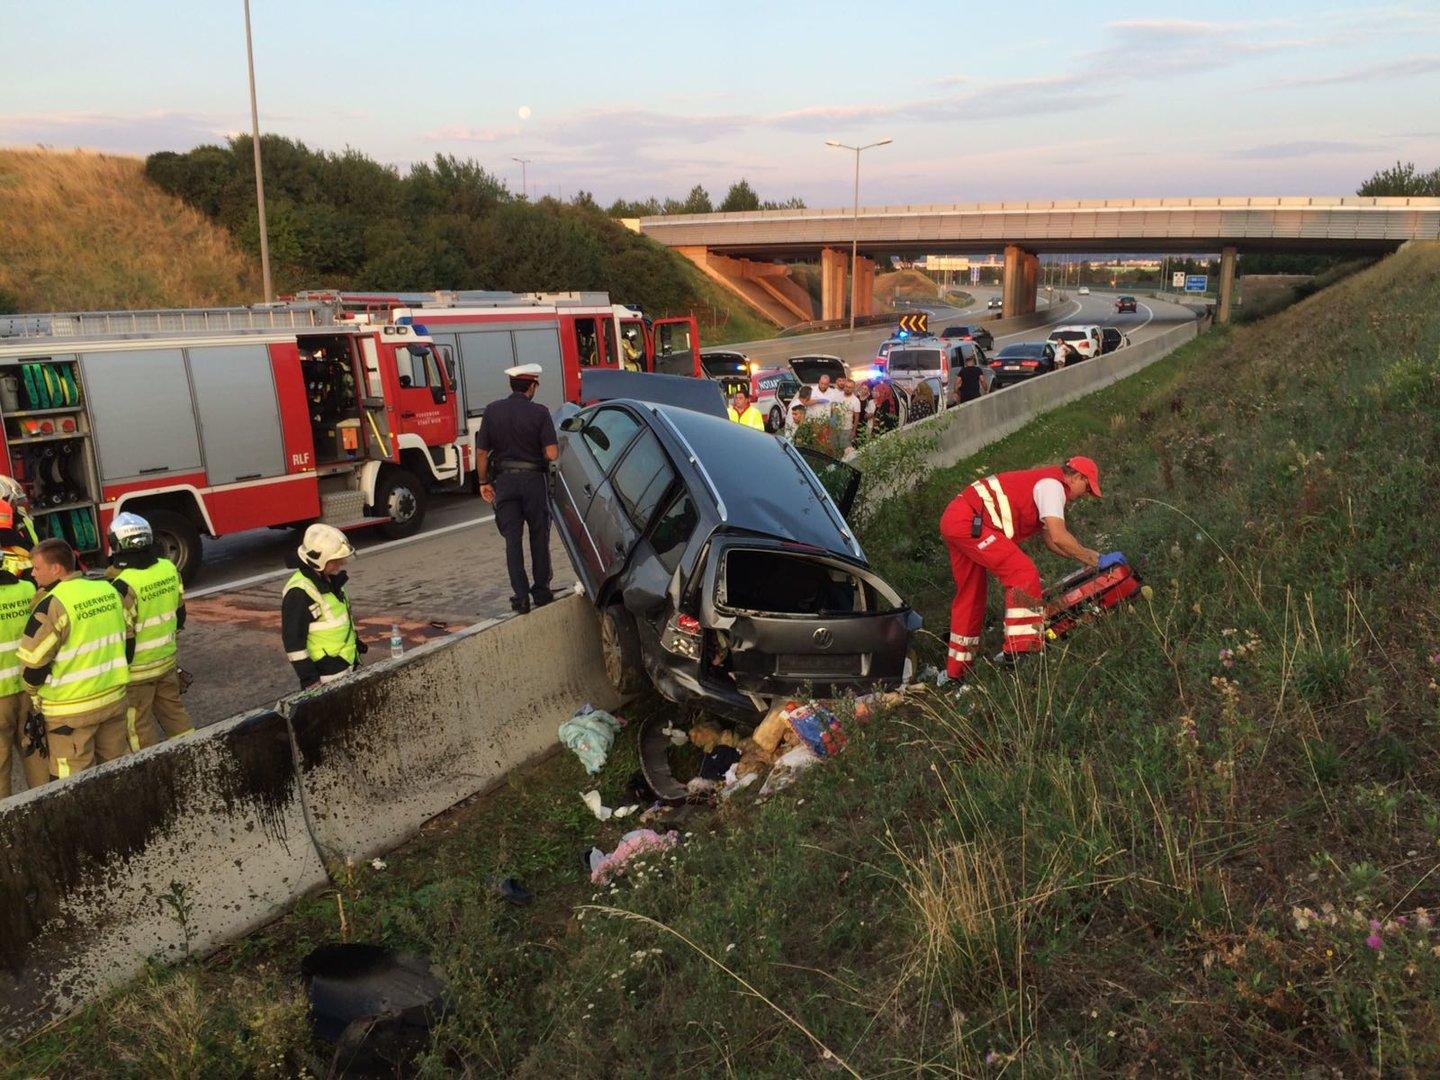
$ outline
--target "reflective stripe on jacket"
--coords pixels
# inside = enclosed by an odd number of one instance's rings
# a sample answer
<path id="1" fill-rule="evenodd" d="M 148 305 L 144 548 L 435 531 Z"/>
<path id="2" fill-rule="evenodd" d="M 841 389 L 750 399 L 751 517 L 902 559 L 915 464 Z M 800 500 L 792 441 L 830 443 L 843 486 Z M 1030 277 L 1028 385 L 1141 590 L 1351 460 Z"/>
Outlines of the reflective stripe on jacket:
<path id="1" fill-rule="evenodd" d="M 1058 465 L 1003 473 L 986 477 L 971 484 L 962 495 L 984 518 L 989 528 L 1018 543 L 1040 531 L 1041 524 L 1034 496 L 1035 484 L 1044 479 L 1065 480 L 1063 471 Z"/>
<path id="2" fill-rule="evenodd" d="M 36 692 L 46 718 L 79 714 L 123 701 L 130 678 L 126 656 L 127 631 L 125 609 L 120 595 L 110 583 L 77 576 L 58 581 L 47 594 L 63 610 L 55 616 L 55 624 L 65 636 L 54 656 L 46 679 Z M 24 647 L 17 654 L 22 664 L 31 664 L 54 642 L 44 640 L 28 658 Z"/>
<path id="3" fill-rule="evenodd" d="M 177 614 L 183 600 L 183 588 L 177 568 L 167 559 L 159 558 L 146 568 L 126 567 L 116 575 L 116 580 L 124 582 L 135 594 L 135 652 L 130 666 L 132 681 L 147 682 L 160 677 L 173 666 L 176 652 Z"/>
<path id="4" fill-rule="evenodd" d="M 24 688 L 21 665 L 17 655 L 21 639 L 33 605 L 36 589 L 33 583 L 25 580 L 0 584 L 0 696 L 8 696 L 18 693 Z"/>
<path id="5" fill-rule="evenodd" d="M 297 570 L 287 582 L 284 593 L 298 588 L 310 598 L 312 620 L 308 628 L 304 655 L 313 662 L 326 657 L 340 658 L 353 666 L 358 658 L 357 638 L 348 600 L 330 592 L 322 591 L 302 573 Z M 292 656 L 290 660 L 300 659 Z"/>

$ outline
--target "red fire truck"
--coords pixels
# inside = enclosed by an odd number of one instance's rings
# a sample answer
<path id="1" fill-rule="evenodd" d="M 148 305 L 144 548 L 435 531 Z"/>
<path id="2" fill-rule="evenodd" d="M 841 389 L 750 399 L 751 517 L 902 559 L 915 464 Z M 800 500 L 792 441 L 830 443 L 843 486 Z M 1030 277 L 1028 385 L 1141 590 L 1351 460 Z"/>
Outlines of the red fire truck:
<path id="1" fill-rule="evenodd" d="M 457 418 L 468 451 L 485 405 L 510 393 L 504 370 L 518 364 L 539 362 L 545 370 L 536 399 L 551 407 L 579 400 L 581 372 L 588 367 L 627 367 L 634 370 L 703 377 L 697 324 L 693 315 L 653 320 L 634 307 L 612 303 L 605 292 L 530 293 L 468 291 L 424 293 L 366 293 L 315 291 L 296 294 L 296 301 L 320 303 L 358 320 L 423 324 L 447 364 L 451 384 L 456 387 Z"/>
<path id="2" fill-rule="evenodd" d="M 0 416 L 5 436 L 0 468 L 26 485 L 40 533 L 64 538 L 93 559 L 100 557 L 109 520 L 120 510 L 133 510 L 149 519 L 165 552 L 189 579 L 202 563 L 201 535 L 217 537 L 245 530 L 323 521 L 348 529 L 374 524 L 395 538 L 420 529 L 430 487 L 465 485 L 468 448 L 462 446 L 452 382 L 423 325 L 357 320 L 328 304 L 294 302 L 244 308 L 0 316 Z"/>
<path id="3" fill-rule="evenodd" d="M 699 375 L 699 342 L 694 316 L 651 322 L 638 309 L 612 304 L 604 293 L 525 294 L 483 293 L 373 295 L 314 293 L 258 307 L 0 316 L 0 417 L 6 435 L 0 470 L 18 478 L 28 489 L 41 533 L 65 538 L 83 553 L 99 556 L 111 516 L 124 509 L 150 520 L 166 553 L 190 580 L 203 560 L 201 537 L 322 520 L 346 530 L 376 524 L 390 537 L 408 536 L 421 528 L 429 490 L 464 489 L 473 476 L 473 445 L 485 404 L 509 393 L 503 369 L 527 361 L 545 364 L 539 400 L 551 405 L 578 398 L 581 370 L 595 366 Z"/>

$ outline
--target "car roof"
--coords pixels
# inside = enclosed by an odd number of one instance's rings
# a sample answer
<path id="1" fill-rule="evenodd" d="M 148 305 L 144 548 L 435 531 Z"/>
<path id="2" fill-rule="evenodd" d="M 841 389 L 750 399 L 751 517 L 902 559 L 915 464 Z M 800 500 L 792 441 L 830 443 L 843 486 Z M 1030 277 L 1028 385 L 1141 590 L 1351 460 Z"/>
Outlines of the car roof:
<path id="1" fill-rule="evenodd" d="M 636 403 L 656 415 L 678 435 L 723 505 L 727 527 L 791 540 L 841 554 L 864 558 L 822 485 L 791 446 L 783 440 L 733 422 L 678 407 Z"/>
<path id="2" fill-rule="evenodd" d="M 697 379 L 690 376 L 632 372 L 620 369 L 588 368 L 581 373 L 581 399 L 587 402 L 629 399 L 673 405 L 688 411 L 703 412 L 728 423 L 724 394 L 718 382 L 708 379 Z"/>
<path id="3" fill-rule="evenodd" d="M 1059 326 L 1052 330 L 1052 335 L 1064 331 L 1075 331 L 1086 332 L 1099 329 L 1098 325 L 1094 324 L 1068 324 Z"/>

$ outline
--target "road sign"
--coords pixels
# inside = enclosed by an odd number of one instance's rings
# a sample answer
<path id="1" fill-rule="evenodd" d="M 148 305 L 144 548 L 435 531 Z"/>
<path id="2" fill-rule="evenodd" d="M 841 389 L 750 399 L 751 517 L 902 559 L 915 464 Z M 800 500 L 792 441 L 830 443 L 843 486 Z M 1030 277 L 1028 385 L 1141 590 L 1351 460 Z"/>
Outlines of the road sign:
<path id="1" fill-rule="evenodd" d="M 1199 275 L 1186 275 L 1184 281 L 1184 291 L 1196 293 L 1205 293 L 1208 287 L 1208 275 L 1203 274 Z"/>
<path id="2" fill-rule="evenodd" d="M 1184 272 L 1174 272 L 1172 275 L 1172 287 L 1178 289 L 1184 288 L 1186 276 Z"/>
<path id="3" fill-rule="evenodd" d="M 926 313 L 902 314 L 899 319 L 899 329 L 911 333 L 924 335 L 928 333 L 928 317 Z"/>

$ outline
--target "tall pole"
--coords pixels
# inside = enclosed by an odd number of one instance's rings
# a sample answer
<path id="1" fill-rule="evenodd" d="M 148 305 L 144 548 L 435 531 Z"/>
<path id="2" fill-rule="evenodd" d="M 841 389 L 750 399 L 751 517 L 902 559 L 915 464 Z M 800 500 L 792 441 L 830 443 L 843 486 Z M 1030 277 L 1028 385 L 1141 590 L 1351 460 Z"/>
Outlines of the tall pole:
<path id="1" fill-rule="evenodd" d="M 860 154 L 864 150 L 887 145 L 893 141 L 890 137 L 876 142 L 859 146 L 852 146 L 833 140 L 826 140 L 826 146 L 851 150 L 855 155 L 853 212 L 852 217 L 852 255 L 851 278 L 852 290 L 849 321 L 849 334 L 853 336 L 855 329 L 856 309 L 858 305 L 859 291 L 858 268 L 858 219 Z"/>
<path id="2" fill-rule="evenodd" d="M 263 182 L 262 162 L 258 116 L 249 0 L 244 0 L 244 8 L 250 104 L 252 120 L 252 145 L 254 164 L 263 288 L 265 301 L 272 302 L 274 298 L 268 248 L 268 235 Z"/>
<path id="3" fill-rule="evenodd" d="M 513 156 L 511 160 L 521 164 L 522 168 L 522 198 L 528 198 L 528 179 L 527 166 L 532 160 Z"/>

